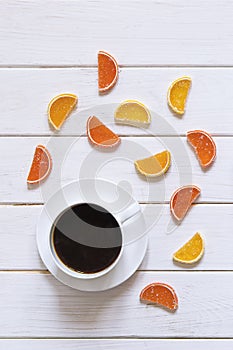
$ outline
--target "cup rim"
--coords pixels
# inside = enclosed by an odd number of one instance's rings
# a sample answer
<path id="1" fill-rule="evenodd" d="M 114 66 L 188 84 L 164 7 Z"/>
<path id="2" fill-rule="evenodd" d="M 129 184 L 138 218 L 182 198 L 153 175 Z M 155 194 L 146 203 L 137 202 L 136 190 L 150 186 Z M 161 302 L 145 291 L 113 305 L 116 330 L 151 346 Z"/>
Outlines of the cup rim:
<path id="1" fill-rule="evenodd" d="M 57 267 L 70 276 L 73 277 L 80 279 L 92 279 L 100 277 L 106 274 L 112 270 L 117 264 L 122 256 L 124 243 L 123 227 L 116 215 L 115 215 L 103 206 L 93 202 L 89 202 L 81 201 L 68 206 L 61 211 L 53 221 L 51 224 L 49 235 L 49 247 L 52 254 L 52 257 Z M 121 248 L 119 253 L 117 257 L 113 262 L 112 264 L 108 266 L 104 269 L 94 273 L 85 273 L 79 272 L 70 268 L 64 264 L 56 252 L 53 241 L 52 236 L 53 238 L 54 229 L 53 231 L 54 224 L 58 218 L 70 208 L 80 204 L 90 204 L 97 205 L 101 207 L 111 214 L 114 217 L 118 224 L 120 229 L 122 241 Z"/>

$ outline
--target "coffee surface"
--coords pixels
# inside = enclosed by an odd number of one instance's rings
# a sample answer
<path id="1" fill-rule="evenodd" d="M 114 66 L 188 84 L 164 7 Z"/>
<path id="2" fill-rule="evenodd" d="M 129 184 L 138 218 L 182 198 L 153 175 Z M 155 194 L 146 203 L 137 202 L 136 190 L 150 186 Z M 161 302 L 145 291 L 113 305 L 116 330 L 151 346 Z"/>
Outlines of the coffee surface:
<path id="1" fill-rule="evenodd" d="M 85 273 L 95 273 L 103 270 L 112 264 L 117 258 L 121 250 L 122 244 L 122 236 L 120 227 L 113 215 L 103 208 L 94 204 L 84 203 L 82 204 L 78 204 L 68 208 L 57 218 L 52 228 L 52 244 L 54 247 L 55 252 L 59 259 L 69 268 L 78 272 Z"/>

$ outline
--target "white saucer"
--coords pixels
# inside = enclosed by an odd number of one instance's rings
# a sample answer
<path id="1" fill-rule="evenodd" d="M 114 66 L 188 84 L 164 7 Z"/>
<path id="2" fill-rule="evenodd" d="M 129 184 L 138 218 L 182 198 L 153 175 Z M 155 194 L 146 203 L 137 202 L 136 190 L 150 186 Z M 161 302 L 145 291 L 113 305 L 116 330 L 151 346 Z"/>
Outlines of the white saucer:
<path id="1" fill-rule="evenodd" d="M 37 229 L 37 243 L 40 255 L 44 263 L 50 272 L 59 280 L 63 283 L 73 288 L 83 291 L 103 291 L 118 286 L 129 278 L 137 269 L 141 263 L 145 255 L 149 236 L 145 234 L 146 228 L 144 218 L 139 205 L 123 188 L 109 181 L 99 179 L 97 180 L 86 179 L 76 182 L 74 182 L 62 188 L 51 197 L 45 205 L 40 216 Z M 102 276 L 91 279 L 81 279 L 67 274 L 60 269 L 56 264 L 50 248 L 50 244 L 49 240 L 51 227 L 56 217 L 67 207 L 82 202 L 92 202 L 100 205 L 113 213 L 116 217 L 129 207 L 138 208 L 133 216 L 123 222 L 121 226 L 127 242 L 124 246 L 122 254 L 116 266 L 110 271 Z"/>

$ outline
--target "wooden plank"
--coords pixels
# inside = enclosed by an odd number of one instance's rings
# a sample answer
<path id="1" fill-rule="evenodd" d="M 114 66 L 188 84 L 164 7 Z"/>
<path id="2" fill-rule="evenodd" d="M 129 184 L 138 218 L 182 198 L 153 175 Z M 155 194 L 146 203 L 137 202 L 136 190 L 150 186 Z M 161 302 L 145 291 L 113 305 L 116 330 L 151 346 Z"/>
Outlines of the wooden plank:
<path id="1" fill-rule="evenodd" d="M 120 286 L 109 291 L 94 294 L 79 292 L 63 285 L 50 275 L 43 274 L 13 273 L 1 273 L 0 306 L 1 310 L 0 331 L 0 337 L 91 337 L 127 337 L 180 338 L 184 337 L 195 338 L 227 338 L 232 336 L 233 318 L 232 320 L 233 305 L 232 284 L 233 272 L 218 273 L 190 272 L 138 272 L 131 279 Z M 139 303 L 139 293 L 144 286 L 155 281 L 163 281 L 173 286 L 178 294 L 179 302 L 179 309 L 173 314 L 162 309 Z"/>
<path id="2" fill-rule="evenodd" d="M 75 350 L 80 347 L 83 350 L 108 349 L 119 350 L 123 349 L 132 350 L 155 350 L 153 349 L 167 350 L 171 349 L 178 350 L 186 350 L 187 348 L 191 350 L 205 350 L 210 348 L 213 350 L 219 350 L 219 346 L 223 350 L 231 350 L 233 345 L 233 340 L 167 340 L 129 339 L 99 339 L 95 340 L 89 339 L 84 340 L 68 339 L 51 340 L 39 339 L 32 340 L 27 339 L 7 340 L 0 340 L 0 349 L 17 350 L 42 350 L 52 350 L 56 348 L 58 350 Z"/>
<path id="3" fill-rule="evenodd" d="M 0 231 L 0 269 L 4 270 L 27 269 L 36 269 L 34 270 L 46 269 L 40 259 L 36 244 L 36 227 L 42 207 L 43 206 L 0 206 L 0 220 L 1 224 Z"/>
<path id="4" fill-rule="evenodd" d="M 55 2 L 51 0 L 33 1 L 8 0 L 2 3 L 0 9 L 1 16 L 0 25 L 0 63 L 7 66 L 12 65 L 91 65 L 96 64 L 96 52 L 100 49 L 104 49 L 113 53 L 122 65 L 149 65 L 153 64 L 164 65 L 174 64 L 179 65 L 231 65 L 233 50 L 232 42 L 233 28 L 232 23 L 233 7 L 231 1 L 225 0 L 220 2 L 208 0 L 204 2 L 200 0 L 188 2 L 183 0 L 161 2 L 152 0 L 145 2 L 128 0 L 74 1 L 69 1 L 68 7 L 65 0 Z"/>
<path id="5" fill-rule="evenodd" d="M 168 226 L 171 219 L 168 205 L 142 205 L 142 209 L 144 213 L 148 229 L 149 239 L 148 249 L 140 270 L 182 270 L 186 269 L 190 270 L 190 267 L 182 267 L 172 262 L 172 254 L 197 231 L 201 232 L 205 238 L 206 244 L 205 254 L 200 263 L 191 268 L 193 270 L 233 270 L 233 244 L 231 238 L 231 226 L 228 222 L 232 222 L 233 214 L 233 205 L 195 205 L 186 217 L 182 224 L 173 231 L 168 234 Z M 44 270 L 45 268 L 40 259 L 37 249 L 35 235 L 37 222 L 41 212 L 42 206 L 0 206 L 0 270 Z M 221 220 L 221 228 L 219 225 L 219 220 Z"/>
<path id="6" fill-rule="evenodd" d="M 149 231 L 149 241 L 148 250 L 140 269 L 149 270 L 214 270 L 232 270 L 233 266 L 233 259 L 232 254 L 233 244 L 231 240 L 231 225 L 228 223 L 233 222 L 233 205 L 195 205 L 183 221 L 181 225 L 175 226 L 171 220 L 170 209 L 168 205 L 162 207 L 158 205 L 142 206 L 145 213 L 146 221 L 148 225 L 152 224 Z M 184 267 L 178 265 L 173 262 L 172 257 L 173 253 L 179 249 L 197 231 L 202 233 L 206 243 L 204 258 L 194 267 Z M 221 221 L 221 229 L 218 222 Z"/>
<path id="7" fill-rule="evenodd" d="M 121 69 L 119 81 L 111 93 L 104 96 L 99 96 L 97 88 L 97 68 L 81 69 L 0 69 L 0 79 L 6 83 L 0 85 L 1 104 L 0 135 L 52 135 L 53 131 L 49 126 L 47 118 L 47 106 L 52 97 L 63 92 L 69 92 L 77 94 L 79 98 L 78 107 L 65 123 L 58 135 L 80 135 L 85 134 L 87 117 L 91 115 L 97 115 L 114 130 L 119 134 L 128 135 L 169 135 L 186 134 L 187 130 L 202 129 L 217 135 L 233 135 L 232 119 L 233 101 L 233 92 L 228 83 L 233 80 L 233 69 L 229 68 L 214 69 L 190 68 L 125 68 Z M 152 122 L 149 128 L 145 130 L 134 127 L 115 125 L 113 118 L 114 112 L 118 104 L 126 99 L 137 99 L 145 103 L 152 112 Z M 189 74 L 193 80 L 192 88 L 189 95 L 186 114 L 181 118 L 174 116 L 167 106 L 166 94 L 169 85 L 175 78 Z"/>
<path id="8" fill-rule="evenodd" d="M 232 175 L 232 166 L 229 160 L 230 151 L 233 147 L 233 138 L 215 138 L 217 146 L 217 160 L 209 170 L 203 171 L 199 165 L 195 155 L 184 138 L 169 137 L 165 138 L 148 137 L 124 138 L 120 146 L 115 150 L 106 152 L 93 148 L 85 137 L 79 138 L 62 137 L 44 138 L 35 137 L 21 138 L 5 138 L 0 138 L 0 149 L 5 151 L 0 154 L 1 167 L 0 172 L 0 197 L 2 203 L 14 202 L 39 203 L 44 202 L 63 185 L 80 178 L 103 178 L 120 184 L 132 193 L 137 200 L 142 201 L 164 202 L 169 200 L 174 190 L 181 185 L 192 184 L 198 185 L 203 190 L 199 202 L 232 202 L 233 194 Z M 28 190 L 26 180 L 36 145 L 41 144 L 46 144 L 53 158 L 53 170 L 50 176 L 40 187 Z M 136 172 L 133 161 L 162 151 L 167 148 L 172 152 L 172 165 L 166 176 L 148 181 Z"/>

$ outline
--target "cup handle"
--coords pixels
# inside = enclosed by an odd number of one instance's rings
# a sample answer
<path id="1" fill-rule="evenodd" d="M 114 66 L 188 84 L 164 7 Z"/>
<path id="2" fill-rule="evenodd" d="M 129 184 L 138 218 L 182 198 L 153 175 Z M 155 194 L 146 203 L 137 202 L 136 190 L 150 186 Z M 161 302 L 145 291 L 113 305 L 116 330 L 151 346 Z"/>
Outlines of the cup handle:
<path id="1" fill-rule="evenodd" d="M 124 224 L 127 220 L 131 218 L 141 211 L 140 205 L 136 202 L 135 202 L 131 204 L 126 208 L 126 209 L 117 214 L 118 222 L 119 220 L 121 224 Z"/>

